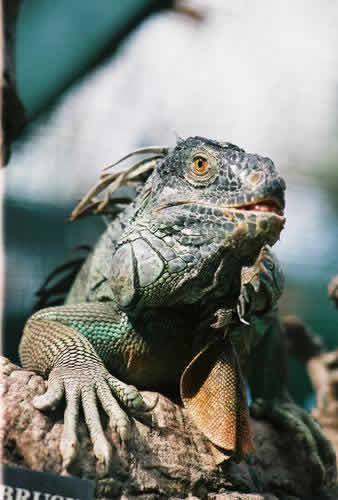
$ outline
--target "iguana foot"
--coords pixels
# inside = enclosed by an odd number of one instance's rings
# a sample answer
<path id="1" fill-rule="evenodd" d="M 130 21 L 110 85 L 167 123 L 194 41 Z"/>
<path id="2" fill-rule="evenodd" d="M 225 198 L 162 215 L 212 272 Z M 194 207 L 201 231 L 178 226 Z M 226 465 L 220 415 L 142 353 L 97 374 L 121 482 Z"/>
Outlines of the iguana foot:
<path id="1" fill-rule="evenodd" d="M 108 473 L 111 460 L 111 447 L 103 431 L 98 408 L 98 400 L 108 416 L 111 430 L 119 435 L 121 442 L 125 442 L 130 437 L 130 419 L 120 406 L 134 413 L 146 411 L 149 409 L 135 387 L 126 385 L 111 375 L 103 365 L 95 363 L 91 366 L 71 367 L 56 367 L 51 371 L 48 381 L 48 388 L 45 394 L 34 398 L 33 405 L 39 410 L 54 409 L 65 396 L 66 402 L 66 408 L 64 416 L 64 427 L 60 445 L 60 449 L 62 457 L 62 466 L 64 473 L 75 458 L 78 450 L 77 426 L 78 428 L 80 404 L 82 406 L 85 419 L 93 445 L 94 453 L 97 459 L 97 472 L 100 477 Z"/>
<path id="2" fill-rule="evenodd" d="M 322 433 L 318 425 L 307 412 L 290 401 L 272 400 L 274 401 L 265 401 L 261 399 L 257 399 L 252 404 L 250 410 L 252 416 L 258 418 L 265 418 L 269 420 L 274 424 L 284 429 L 293 434 L 296 441 L 305 449 L 313 470 L 313 481 L 315 485 L 322 484 L 324 480 L 330 483 L 336 479 L 336 460 L 335 453 L 330 443 Z"/>

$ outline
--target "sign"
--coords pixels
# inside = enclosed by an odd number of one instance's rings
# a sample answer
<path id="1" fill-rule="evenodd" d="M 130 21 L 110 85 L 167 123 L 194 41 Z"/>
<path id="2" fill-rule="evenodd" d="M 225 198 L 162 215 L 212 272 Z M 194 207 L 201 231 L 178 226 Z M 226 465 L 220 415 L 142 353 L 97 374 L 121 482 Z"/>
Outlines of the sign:
<path id="1" fill-rule="evenodd" d="M 94 497 L 95 481 L 86 480 L 75 477 L 61 476 L 49 473 L 33 471 L 28 469 L 5 465 L 1 465 L 0 500 L 92 500 Z"/>

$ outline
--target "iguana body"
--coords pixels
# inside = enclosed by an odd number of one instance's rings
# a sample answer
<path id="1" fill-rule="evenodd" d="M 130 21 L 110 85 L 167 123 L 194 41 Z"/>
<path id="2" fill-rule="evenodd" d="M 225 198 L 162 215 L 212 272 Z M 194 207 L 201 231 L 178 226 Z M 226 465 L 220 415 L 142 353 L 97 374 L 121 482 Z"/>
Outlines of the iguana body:
<path id="1" fill-rule="evenodd" d="M 76 427 L 81 403 L 99 464 L 106 470 L 111 451 L 101 426 L 98 408 L 98 400 L 110 418 L 110 426 L 126 440 L 130 423 L 127 412 L 147 409 L 137 389 L 150 389 L 171 393 L 180 391 L 183 402 L 194 421 L 216 446 L 240 457 L 253 451 L 242 373 L 246 374 L 254 399 L 262 398 L 266 403 L 256 404 L 256 411 L 265 413 L 293 429 L 302 429 L 316 472 L 323 473 L 322 449 L 327 451 L 326 442 L 307 415 L 292 404 L 287 396 L 278 318 L 275 304 L 281 293 L 283 280 L 280 268 L 267 246 L 275 243 L 284 224 L 284 183 L 270 159 L 247 153 L 233 145 L 196 137 L 180 141 L 174 149 L 165 153 L 133 203 L 112 221 L 82 268 L 64 306 L 44 309 L 33 315 L 27 323 L 20 347 L 20 354 L 23 366 L 49 376 L 48 392 L 34 401 L 37 408 L 54 407 L 65 395 L 67 402 L 64 431 L 61 447 L 65 469 L 76 454 Z"/>

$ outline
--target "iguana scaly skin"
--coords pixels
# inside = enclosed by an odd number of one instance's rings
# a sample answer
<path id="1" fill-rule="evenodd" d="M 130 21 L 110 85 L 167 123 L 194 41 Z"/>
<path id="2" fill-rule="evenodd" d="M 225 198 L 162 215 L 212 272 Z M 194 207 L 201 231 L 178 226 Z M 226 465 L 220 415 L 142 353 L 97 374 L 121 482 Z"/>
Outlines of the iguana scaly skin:
<path id="1" fill-rule="evenodd" d="M 156 167 L 133 202 L 111 222 L 78 274 L 65 305 L 44 309 L 34 314 L 27 322 L 20 347 L 22 366 L 48 377 L 48 391 L 33 401 L 38 409 L 54 408 L 64 396 L 67 403 L 64 418 L 64 429 L 61 447 L 64 468 L 68 467 L 76 455 L 77 443 L 76 430 L 81 404 L 101 473 L 108 470 L 111 451 L 102 429 L 98 407 L 99 402 L 109 417 L 112 430 L 118 432 L 122 440 L 128 439 L 130 425 L 129 414 L 145 411 L 147 407 L 136 387 L 171 393 L 180 391 L 182 400 L 195 423 L 219 450 L 239 458 L 252 453 L 254 449 L 250 428 L 243 375 L 248 380 L 254 401 L 253 410 L 256 415 L 266 415 L 279 424 L 293 431 L 311 455 L 317 477 L 323 478 L 324 464 L 333 459 L 332 451 L 314 423 L 306 413 L 291 402 L 286 390 L 282 345 L 276 304 L 283 287 L 283 277 L 278 262 L 269 249 L 278 239 L 284 224 L 284 182 L 270 159 L 247 153 L 236 146 L 199 137 L 193 137 L 178 142 L 173 150 L 157 149 Z"/>

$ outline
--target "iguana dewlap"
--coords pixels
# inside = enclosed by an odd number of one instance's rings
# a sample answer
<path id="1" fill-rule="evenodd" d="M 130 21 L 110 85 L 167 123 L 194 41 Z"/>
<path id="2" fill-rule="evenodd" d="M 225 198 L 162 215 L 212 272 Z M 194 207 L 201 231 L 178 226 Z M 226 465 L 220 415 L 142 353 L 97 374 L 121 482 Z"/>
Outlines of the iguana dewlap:
<path id="1" fill-rule="evenodd" d="M 221 338 L 212 341 L 194 358 L 185 370 L 181 379 L 181 394 L 182 400 L 188 412 L 195 423 L 211 441 L 215 445 L 225 451 L 225 455 L 219 454 L 218 460 L 224 460 L 226 453 L 235 454 L 239 459 L 254 453 L 254 445 L 250 427 L 248 406 L 246 400 L 245 388 L 237 356 L 231 341 L 225 341 Z"/>

